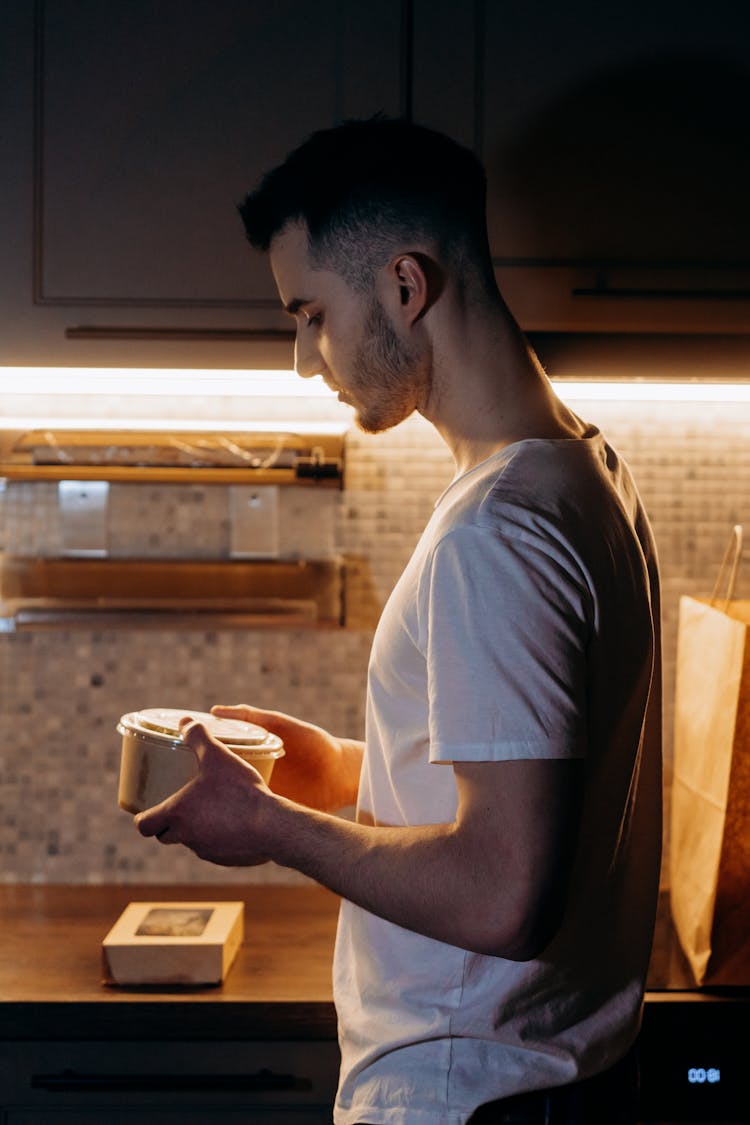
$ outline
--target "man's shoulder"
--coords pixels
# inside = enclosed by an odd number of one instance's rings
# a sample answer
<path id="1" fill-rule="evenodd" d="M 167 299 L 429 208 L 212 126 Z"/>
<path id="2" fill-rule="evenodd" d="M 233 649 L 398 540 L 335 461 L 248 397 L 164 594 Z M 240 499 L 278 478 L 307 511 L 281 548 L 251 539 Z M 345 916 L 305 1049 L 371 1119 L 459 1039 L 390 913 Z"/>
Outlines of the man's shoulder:
<path id="1" fill-rule="evenodd" d="M 513 553 L 539 553 L 556 556 L 563 565 L 587 571 L 599 569 L 595 558 L 652 553 L 648 521 L 629 468 L 599 434 L 592 441 L 525 441 L 508 448 L 503 455 L 489 460 L 456 492 L 433 528 L 432 547 L 448 538 L 468 552 L 480 550 L 483 539 L 495 540 L 495 551 L 505 548 Z"/>
<path id="2" fill-rule="evenodd" d="M 634 517 L 640 503 L 635 485 L 627 465 L 600 434 L 591 440 L 531 440 L 518 443 L 493 475 L 487 477 L 481 490 L 475 497 L 477 512 L 482 521 L 511 517 L 538 528 L 540 519 L 574 528 L 578 522 L 624 513 Z"/>

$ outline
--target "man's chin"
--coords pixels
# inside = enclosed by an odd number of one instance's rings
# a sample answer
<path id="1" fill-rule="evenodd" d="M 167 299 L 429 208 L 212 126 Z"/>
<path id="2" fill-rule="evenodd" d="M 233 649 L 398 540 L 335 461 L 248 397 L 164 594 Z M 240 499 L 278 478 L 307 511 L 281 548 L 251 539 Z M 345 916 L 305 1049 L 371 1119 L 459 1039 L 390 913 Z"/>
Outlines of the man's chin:
<path id="1" fill-rule="evenodd" d="M 383 433 L 395 427 L 405 420 L 413 411 L 399 415 L 390 415 L 370 413 L 354 408 L 354 422 L 362 432 L 369 434 L 378 434 Z"/>

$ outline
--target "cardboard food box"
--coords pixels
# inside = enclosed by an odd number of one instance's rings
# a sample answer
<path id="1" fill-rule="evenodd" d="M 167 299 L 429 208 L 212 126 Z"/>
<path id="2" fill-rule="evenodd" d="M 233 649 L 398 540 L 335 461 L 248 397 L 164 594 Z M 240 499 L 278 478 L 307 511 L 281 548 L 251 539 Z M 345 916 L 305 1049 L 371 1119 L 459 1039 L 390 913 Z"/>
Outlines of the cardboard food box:
<path id="1" fill-rule="evenodd" d="M 242 943 L 244 924 L 244 903 L 232 901 L 220 902 L 131 902 L 103 940 L 102 951 L 105 983 L 121 985 L 166 985 L 171 986 L 218 985 L 224 980 Z"/>

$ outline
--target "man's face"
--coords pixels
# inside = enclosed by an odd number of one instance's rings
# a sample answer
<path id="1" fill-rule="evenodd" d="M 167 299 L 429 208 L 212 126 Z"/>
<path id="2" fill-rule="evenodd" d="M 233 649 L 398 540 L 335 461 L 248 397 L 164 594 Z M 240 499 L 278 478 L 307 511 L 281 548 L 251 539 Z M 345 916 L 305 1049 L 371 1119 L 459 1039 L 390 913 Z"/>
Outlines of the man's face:
<path id="1" fill-rule="evenodd" d="M 415 346 L 399 336 L 376 293 L 365 295 L 355 292 L 342 277 L 331 271 L 313 268 L 309 261 L 307 234 L 303 224 L 289 224 L 272 241 L 270 253 L 271 265 L 284 308 L 296 319 L 295 368 L 302 378 L 320 374 L 328 386 L 338 392 L 339 399 L 353 407 L 358 425 L 367 432 L 381 432 L 401 422 L 425 402 L 430 382 L 429 365 L 422 360 Z"/>

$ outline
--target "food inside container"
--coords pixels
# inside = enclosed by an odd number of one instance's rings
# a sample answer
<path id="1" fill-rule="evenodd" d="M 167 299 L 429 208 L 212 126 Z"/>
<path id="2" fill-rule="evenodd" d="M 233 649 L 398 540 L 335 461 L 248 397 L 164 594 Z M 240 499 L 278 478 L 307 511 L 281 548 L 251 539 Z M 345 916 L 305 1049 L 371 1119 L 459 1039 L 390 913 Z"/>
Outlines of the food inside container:
<path id="1" fill-rule="evenodd" d="M 284 754 L 283 741 L 261 726 L 239 720 L 219 718 L 206 712 L 174 709 L 152 708 L 122 715 L 117 727 L 122 743 L 118 799 L 119 807 L 133 814 L 155 805 L 179 789 L 197 775 L 198 765 L 194 752 L 182 742 L 178 720 L 187 716 L 203 724 L 210 734 L 255 768 L 268 784 L 276 760 Z"/>

